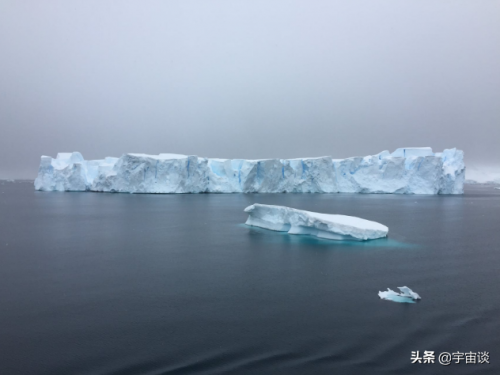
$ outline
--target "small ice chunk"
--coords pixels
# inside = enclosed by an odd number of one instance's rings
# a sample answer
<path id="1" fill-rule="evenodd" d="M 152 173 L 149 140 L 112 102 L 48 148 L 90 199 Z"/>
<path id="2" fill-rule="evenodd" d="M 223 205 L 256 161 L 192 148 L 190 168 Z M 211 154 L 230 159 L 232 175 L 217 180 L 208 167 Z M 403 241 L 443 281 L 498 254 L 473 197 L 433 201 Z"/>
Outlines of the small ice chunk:
<path id="1" fill-rule="evenodd" d="M 411 289 L 405 286 L 401 287 L 398 287 L 398 288 L 401 292 L 402 295 L 411 297 L 412 298 L 416 300 L 421 298 L 418 293 L 413 292 Z"/>
<path id="2" fill-rule="evenodd" d="M 401 287 L 398 287 L 401 293 L 397 293 L 389 288 L 387 291 L 379 291 L 378 295 L 382 299 L 388 300 L 401 303 L 414 303 L 415 299 L 416 300 L 422 299 L 421 298 L 418 293 L 413 292 L 410 288 L 405 286 Z"/>

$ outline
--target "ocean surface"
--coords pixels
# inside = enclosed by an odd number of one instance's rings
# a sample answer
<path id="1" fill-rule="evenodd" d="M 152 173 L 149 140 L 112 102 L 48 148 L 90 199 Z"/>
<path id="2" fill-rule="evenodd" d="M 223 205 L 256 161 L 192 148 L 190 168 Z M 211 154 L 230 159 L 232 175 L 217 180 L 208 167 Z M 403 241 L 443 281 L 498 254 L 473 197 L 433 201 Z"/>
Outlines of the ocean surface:
<path id="1" fill-rule="evenodd" d="M 500 374 L 500 191 L 490 186 L 467 186 L 464 196 L 423 196 L 339 194 L 207 194 L 161 195 L 35 192 L 32 182 L 0 182 L 0 375 L 146 374 L 177 374 Z M 389 238 L 362 243 L 321 240 L 308 236 L 294 236 L 245 226 L 244 208 L 254 203 L 282 205 L 319 212 L 352 215 L 379 222 L 390 227 Z M 453 363 L 447 366 L 437 363 L 440 352 L 489 352 L 489 364 Z M 406 285 L 421 295 L 422 300 L 412 305 L 379 300 L 378 291 Z M 435 363 L 411 363 L 412 351 L 435 351 Z"/>

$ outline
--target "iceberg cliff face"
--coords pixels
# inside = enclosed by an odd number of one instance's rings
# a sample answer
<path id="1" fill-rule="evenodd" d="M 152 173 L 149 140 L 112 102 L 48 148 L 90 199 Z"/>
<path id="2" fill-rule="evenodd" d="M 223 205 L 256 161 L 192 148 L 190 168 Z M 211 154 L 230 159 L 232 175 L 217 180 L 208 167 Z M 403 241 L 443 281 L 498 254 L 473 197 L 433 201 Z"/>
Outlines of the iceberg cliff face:
<path id="1" fill-rule="evenodd" d="M 208 179 L 206 179 L 207 159 L 181 155 L 169 154 L 161 154 L 157 156 L 141 154 L 125 154 L 110 168 L 100 172 L 96 178 L 88 181 L 89 191 L 114 192 L 153 193 L 200 193 L 206 191 Z"/>
<path id="2" fill-rule="evenodd" d="M 390 154 L 387 150 L 372 156 L 335 159 L 328 157 L 293 159 L 269 159 L 255 160 L 233 159 L 211 159 L 194 156 L 171 154 L 150 155 L 142 154 L 125 154 L 119 158 L 85 161 L 80 153 L 59 153 L 55 159 L 42 155 L 38 176 L 35 181 L 35 189 L 47 191 L 89 191 L 143 193 L 331 193 L 387 193 L 410 194 L 462 194 L 465 169 L 462 151 L 453 149 L 434 154 L 430 148 L 402 148 Z"/>
<path id="3" fill-rule="evenodd" d="M 38 176 L 35 181 L 35 190 L 58 191 L 83 191 L 88 189 L 88 182 L 86 162 L 78 151 L 73 153 L 58 153 L 56 159 L 46 156 L 42 156 L 40 164 Z"/>
<path id="4" fill-rule="evenodd" d="M 376 222 L 350 216 L 317 213 L 280 206 L 258 204 L 254 204 L 243 210 L 249 214 L 246 224 L 276 231 L 284 231 L 290 234 L 308 234 L 322 238 L 338 240 L 368 240 L 386 237 L 388 233 L 388 227 Z"/>

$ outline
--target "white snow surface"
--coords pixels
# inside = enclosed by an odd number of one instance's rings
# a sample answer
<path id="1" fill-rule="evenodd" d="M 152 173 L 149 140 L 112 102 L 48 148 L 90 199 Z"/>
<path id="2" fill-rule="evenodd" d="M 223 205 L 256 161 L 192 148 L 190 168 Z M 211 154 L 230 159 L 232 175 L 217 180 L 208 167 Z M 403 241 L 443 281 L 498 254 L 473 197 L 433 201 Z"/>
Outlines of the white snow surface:
<path id="1" fill-rule="evenodd" d="M 281 206 L 258 204 L 254 204 L 244 209 L 249 215 L 245 224 L 259 227 L 276 231 L 283 231 L 289 234 L 308 234 L 322 238 L 338 240 L 367 240 L 387 237 L 389 228 L 379 223 L 352 216 L 318 213 Z"/>
<path id="2" fill-rule="evenodd" d="M 434 154 L 429 147 L 418 148 L 401 148 L 392 153 L 385 151 L 372 156 L 335 159 L 329 156 L 292 159 L 260 159 L 256 160 L 204 158 L 192 155 L 168 154 L 151 155 L 134 153 L 127 153 L 118 158 L 108 157 L 104 159 L 86 161 L 79 152 L 59 153 L 56 158 L 42 155 L 38 176 L 35 181 L 35 189 L 47 191 L 85 191 L 147 193 L 344 193 L 447 194 L 462 194 L 465 170 L 462 150 L 450 149 Z"/>
<path id="3" fill-rule="evenodd" d="M 412 303 L 416 300 L 421 299 L 418 293 L 413 292 L 410 288 L 405 286 L 401 287 L 398 287 L 401 293 L 397 293 L 389 288 L 387 291 L 379 291 L 378 295 L 382 299 L 384 299 L 396 302 L 405 303 Z"/>

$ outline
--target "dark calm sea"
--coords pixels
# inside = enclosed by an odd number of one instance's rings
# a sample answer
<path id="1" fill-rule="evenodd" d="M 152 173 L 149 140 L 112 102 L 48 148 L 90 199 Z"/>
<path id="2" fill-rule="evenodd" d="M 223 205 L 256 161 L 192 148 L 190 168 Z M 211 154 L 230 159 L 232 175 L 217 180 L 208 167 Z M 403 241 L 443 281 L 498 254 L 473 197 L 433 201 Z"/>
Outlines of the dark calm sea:
<path id="1" fill-rule="evenodd" d="M 144 374 L 148 375 L 171 374 L 500 374 L 500 191 L 490 186 L 467 186 L 464 196 L 357 195 L 353 194 L 233 194 L 147 195 L 92 193 L 52 193 L 35 191 L 31 182 L 0 182 L 0 375 Z M 389 238 L 362 243 L 336 242 L 245 227 L 245 206 L 255 203 L 283 205 L 318 212 L 352 215 L 383 223 L 390 228 Z M 378 299 L 378 291 L 407 285 L 422 296 L 417 304 L 400 304 Z M 439 353 L 489 352 L 489 363 L 465 364 L 465 360 L 445 366 L 438 363 Z M 411 363 L 412 351 L 435 351 L 435 364 Z"/>

